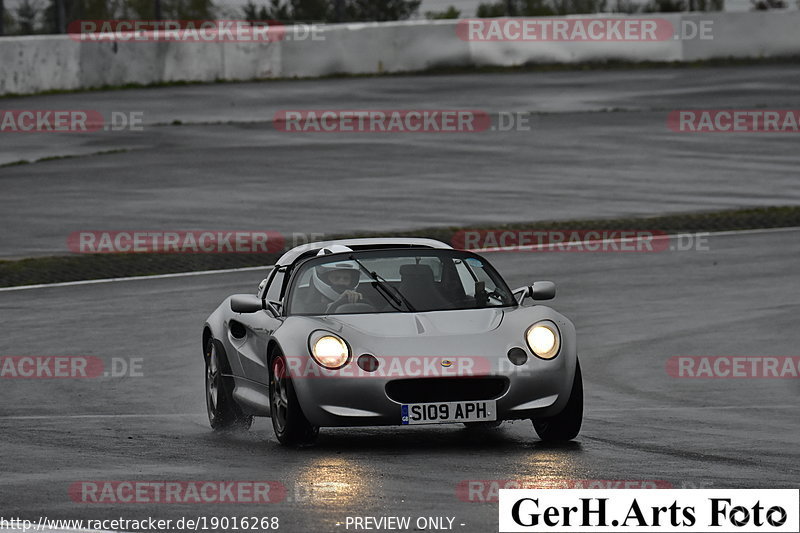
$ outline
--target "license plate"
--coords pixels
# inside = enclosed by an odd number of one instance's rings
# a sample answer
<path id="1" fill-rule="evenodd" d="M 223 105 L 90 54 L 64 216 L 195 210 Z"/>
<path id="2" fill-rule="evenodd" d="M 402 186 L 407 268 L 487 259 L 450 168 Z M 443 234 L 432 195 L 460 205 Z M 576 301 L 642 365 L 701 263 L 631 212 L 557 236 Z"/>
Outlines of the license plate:
<path id="1" fill-rule="evenodd" d="M 432 424 L 468 422 L 493 421 L 497 420 L 496 407 L 496 401 L 470 401 L 433 403 L 407 404 L 401 405 L 401 419 L 403 425 Z"/>

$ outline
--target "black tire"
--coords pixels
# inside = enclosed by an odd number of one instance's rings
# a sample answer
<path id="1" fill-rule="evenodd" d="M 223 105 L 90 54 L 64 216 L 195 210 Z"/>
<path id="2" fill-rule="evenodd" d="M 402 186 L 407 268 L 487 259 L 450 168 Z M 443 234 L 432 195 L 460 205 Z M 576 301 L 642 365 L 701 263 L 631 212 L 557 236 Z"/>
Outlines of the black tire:
<path id="1" fill-rule="evenodd" d="M 532 419 L 533 425 L 538 436 L 544 441 L 553 442 L 568 441 L 574 439 L 578 434 L 581 428 L 583 413 L 583 392 L 582 377 L 579 363 L 577 361 L 574 380 L 568 403 L 560 413 L 550 417 L 543 417 Z"/>
<path id="2" fill-rule="evenodd" d="M 306 418 L 299 404 L 291 378 L 287 369 L 286 360 L 282 354 L 276 354 L 270 364 L 270 389 L 271 419 L 275 434 L 278 440 L 282 445 L 291 447 L 306 446 L 313 444 L 317 439 L 320 427 L 313 426 Z"/>
<path id="3" fill-rule="evenodd" d="M 250 428 L 254 417 L 245 415 L 232 397 L 232 393 L 234 385 L 232 377 L 225 377 L 224 373 L 230 375 L 230 367 L 224 349 L 218 340 L 210 338 L 206 346 L 205 355 L 205 391 L 207 411 L 210 425 L 213 430 L 218 431 L 235 429 L 246 430 Z"/>

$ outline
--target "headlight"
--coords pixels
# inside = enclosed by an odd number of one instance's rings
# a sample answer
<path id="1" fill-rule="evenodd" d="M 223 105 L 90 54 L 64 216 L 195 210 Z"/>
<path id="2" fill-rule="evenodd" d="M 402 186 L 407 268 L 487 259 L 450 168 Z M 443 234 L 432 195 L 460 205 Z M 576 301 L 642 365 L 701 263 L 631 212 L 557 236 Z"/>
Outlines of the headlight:
<path id="1" fill-rule="evenodd" d="M 526 341 L 533 354 L 543 359 L 551 359 L 558 355 L 560 348 L 560 335 L 558 329 L 554 323 L 548 321 L 535 324 L 528 329 L 526 333 Z"/>
<path id="2" fill-rule="evenodd" d="M 350 357 L 350 351 L 348 346 L 345 341 L 331 333 L 321 331 L 313 332 L 309 340 L 311 354 L 315 361 L 326 369 L 337 369 L 343 367 L 348 361 Z"/>

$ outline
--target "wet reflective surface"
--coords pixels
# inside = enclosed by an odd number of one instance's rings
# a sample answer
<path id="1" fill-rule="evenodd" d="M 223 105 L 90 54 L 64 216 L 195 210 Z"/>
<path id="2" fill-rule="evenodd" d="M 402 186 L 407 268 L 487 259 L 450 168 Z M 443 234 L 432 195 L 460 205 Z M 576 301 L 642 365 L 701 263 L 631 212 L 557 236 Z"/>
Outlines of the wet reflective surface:
<path id="1" fill-rule="evenodd" d="M 268 419 L 257 419 L 250 433 L 213 434 L 205 417 L 200 332 L 204 316 L 226 295 L 258 286 L 259 272 L 141 281 L 3 293 L 0 306 L 5 327 L 0 353 L 20 355 L 88 355 L 103 358 L 142 358 L 142 377 L 52 380 L 3 380 L 0 410 L 0 446 L 3 462 L 0 490 L 4 515 L 37 518 L 44 513 L 51 518 L 179 518 L 183 516 L 279 516 L 283 531 L 339 531 L 348 516 L 452 517 L 455 530 L 479 533 L 496 529 L 496 490 L 510 480 L 536 486 L 574 486 L 617 481 L 678 487 L 757 488 L 798 486 L 798 379 L 692 380 L 669 377 L 665 361 L 675 355 L 794 355 L 800 342 L 795 322 L 800 306 L 791 290 L 800 280 L 793 264 L 800 251 L 796 232 L 712 238 L 709 251 L 642 254 L 493 254 L 488 257 L 513 287 L 546 278 L 558 282 L 558 295 L 552 305 L 575 320 L 586 391 L 585 426 L 576 442 L 555 446 L 538 442 L 530 422 L 507 423 L 495 430 L 471 431 L 455 426 L 340 429 L 323 429 L 317 446 L 293 451 L 278 446 Z M 277 502 L 245 504 L 84 503 L 73 501 L 69 490 L 78 481 L 278 481 L 286 489 Z"/>

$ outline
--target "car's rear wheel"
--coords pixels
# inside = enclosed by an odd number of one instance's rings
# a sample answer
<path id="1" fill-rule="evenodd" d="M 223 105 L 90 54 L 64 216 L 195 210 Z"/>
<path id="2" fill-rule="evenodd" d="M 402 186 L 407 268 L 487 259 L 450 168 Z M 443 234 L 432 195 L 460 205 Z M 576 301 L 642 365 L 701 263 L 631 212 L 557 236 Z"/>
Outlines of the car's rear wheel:
<path id="1" fill-rule="evenodd" d="M 532 420 L 536 432 L 543 441 L 566 441 L 574 439 L 578 434 L 581 428 L 583 411 L 583 392 L 582 377 L 579 363 L 576 362 L 576 369 L 569 400 L 564 409 L 559 413 L 553 416 L 536 418 Z"/>
<path id="2" fill-rule="evenodd" d="M 288 369 L 285 357 L 278 353 L 271 362 L 270 383 L 271 418 L 276 437 L 281 444 L 287 446 L 302 446 L 314 444 L 318 436 L 319 428 L 313 425 L 307 420 L 300 407 Z"/>
<path id="3" fill-rule="evenodd" d="M 211 429 L 218 430 L 238 429 L 247 430 L 252 425 L 253 417 L 245 415 L 233 399 L 232 394 L 234 384 L 232 378 L 224 376 L 230 373 L 230 368 L 223 349 L 215 339 L 210 338 L 207 343 L 205 353 L 205 387 L 207 411 Z"/>

